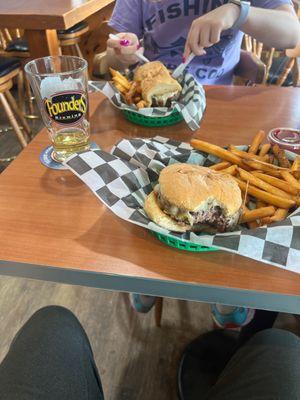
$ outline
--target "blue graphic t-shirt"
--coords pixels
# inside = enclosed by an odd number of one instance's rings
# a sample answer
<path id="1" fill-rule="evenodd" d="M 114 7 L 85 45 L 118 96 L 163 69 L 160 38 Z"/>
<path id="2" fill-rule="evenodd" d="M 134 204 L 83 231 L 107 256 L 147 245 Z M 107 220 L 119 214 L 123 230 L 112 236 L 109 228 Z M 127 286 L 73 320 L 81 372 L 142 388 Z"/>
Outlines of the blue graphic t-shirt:
<path id="1" fill-rule="evenodd" d="M 181 63 L 186 39 L 193 20 L 228 2 L 228 0 L 165 0 L 153 2 L 149 0 L 117 0 L 109 25 L 119 32 L 134 32 L 139 38 L 144 40 L 145 56 L 151 60 L 161 60 L 168 68 L 173 69 Z M 190 65 L 189 70 L 200 83 L 209 84 L 231 84 L 234 70 L 240 58 L 240 49 L 243 36 L 242 31 L 230 29 L 222 33 L 220 42 L 211 47 L 206 49 L 207 55 L 196 57 Z M 284 4 L 291 4 L 290 0 L 251 0 L 252 6 L 264 8 L 274 9 Z"/>

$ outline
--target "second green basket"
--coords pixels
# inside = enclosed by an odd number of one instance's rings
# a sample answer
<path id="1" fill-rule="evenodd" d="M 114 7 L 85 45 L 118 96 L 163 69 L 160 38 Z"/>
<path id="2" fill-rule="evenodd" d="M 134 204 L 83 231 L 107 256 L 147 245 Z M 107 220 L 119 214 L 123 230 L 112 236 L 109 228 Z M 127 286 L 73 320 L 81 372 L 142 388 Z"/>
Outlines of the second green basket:
<path id="1" fill-rule="evenodd" d="M 159 127 L 170 126 L 175 124 L 183 120 L 182 114 L 181 114 L 176 110 L 173 111 L 170 115 L 166 116 L 158 117 L 154 117 L 146 116 L 140 113 L 132 111 L 127 110 L 123 110 L 123 114 L 125 115 L 126 119 L 133 123 L 144 126 L 149 127 Z"/>

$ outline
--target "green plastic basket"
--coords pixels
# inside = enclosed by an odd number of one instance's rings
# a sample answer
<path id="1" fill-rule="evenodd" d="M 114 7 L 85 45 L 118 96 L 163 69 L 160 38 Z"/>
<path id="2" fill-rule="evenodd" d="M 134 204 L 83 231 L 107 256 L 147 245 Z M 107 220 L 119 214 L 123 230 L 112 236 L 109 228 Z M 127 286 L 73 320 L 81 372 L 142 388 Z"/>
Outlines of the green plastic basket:
<path id="1" fill-rule="evenodd" d="M 127 110 L 123 110 L 123 113 L 126 118 L 126 119 L 135 124 L 144 126 L 149 127 L 160 127 L 171 126 L 183 120 L 183 116 L 176 110 L 173 111 L 170 115 L 161 117 L 149 117 L 137 112 Z"/>
<path id="2" fill-rule="evenodd" d="M 203 246 L 203 245 L 193 243 L 184 241 L 159 233 L 152 231 L 153 235 L 157 237 L 160 241 L 171 247 L 176 248 L 182 250 L 193 252 L 205 252 L 218 251 L 218 249 L 214 247 Z"/>

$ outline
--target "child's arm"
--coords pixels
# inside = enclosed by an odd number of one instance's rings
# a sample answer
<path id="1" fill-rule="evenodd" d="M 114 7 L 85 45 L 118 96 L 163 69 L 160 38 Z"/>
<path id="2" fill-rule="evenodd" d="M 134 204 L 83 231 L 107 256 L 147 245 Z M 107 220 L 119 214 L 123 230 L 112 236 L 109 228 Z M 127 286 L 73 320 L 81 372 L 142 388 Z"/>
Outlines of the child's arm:
<path id="1" fill-rule="evenodd" d="M 248 18 L 241 28 L 242 31 L 262 42 L 268 46 L 280 49 L 296 47 L 300 40 L 300 28 L 298 20 L 292 6 L 286 4 L 274 9 L 267 9 L 255 7 L 250 7 Z M 218 42 L 219 42 L 222 31 L 231 28 L 238 19 L 240 12 L 239 6 L 231 3 L 219 7 L 195 20 L 192 24 L 186 43 L 185 58 L 192 52 L 197 55 L 202 55 L 205 47 L 209 47 Z"/>
<path id="2" fill-rule="evenodd" d="M 286 4 L 281 6 L 274 10 L 252 7 L 250 9 L 249 15 L 246 21 L 242 27 L 242 31 L 250 35 L 270 47 L 274 47 L 278 49 L 294 48 L 300 43 L 300 27 L 298 19 L 292 6 Z"/>
<path id="3" fill-rule="evenodd" d="M 112 33 L 121 32 L 132 32 L 130 33 L 118 33 L 117 35 L 122 38 L 130 40 L 132 44 L 129 46 L 121 46 L 118 41 L 109 39 L 107 43 L 107 61 L 108 65 L 118 70 L 124 69 L 138 62 L 138 58 L 133 54 L 137 51 L 143 53 L 144 49 L 140 48 L 138 50 L 139 44 L 138 38 L 143 38 L 143 20 L 142 16 L 143 10 L 142 0 L 116 0 L 113 12 L 109 22 L 109 26 L 112 30 Z"/>

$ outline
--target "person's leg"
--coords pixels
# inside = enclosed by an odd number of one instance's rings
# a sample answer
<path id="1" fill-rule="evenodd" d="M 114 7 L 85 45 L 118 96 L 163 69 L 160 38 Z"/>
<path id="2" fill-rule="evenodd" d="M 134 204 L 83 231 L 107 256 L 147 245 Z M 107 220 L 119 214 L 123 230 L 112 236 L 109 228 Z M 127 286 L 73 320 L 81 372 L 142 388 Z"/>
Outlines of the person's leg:
<path id="1" fill-rule="evenodd" d="M 253 320 L 248 324 L 242 328 L 239 337 L 239 346 L 243 345 L 248 340 L 260 331 L 272 328 L 278 315 L 278 312 L 262 310 L 257 309 L 255 313 Z"/>
<path id="2" fill-rule="evenodd" d="M 236 352 L 223 371 L 214 387 L 210 391 L 205 400 L 267 400 L 271 399 L 284 400 L 300 400 L 300 339 L 295 335 L 286 331 L 274 329 L 269 329 L 258 333 Z"/>
<path id="3" fill-rule="evenodd" d="M 76 317 L 67 309 L 55 306 L 50 306 L 37 311 L 20 330 L 14 339 L 7 355 L 0 366 L 0 400 L 7 400 L 96 400 L 103 400 L 103 394 L 100 380 L 93 356 L 90 344 L 86 334 Z"/>

